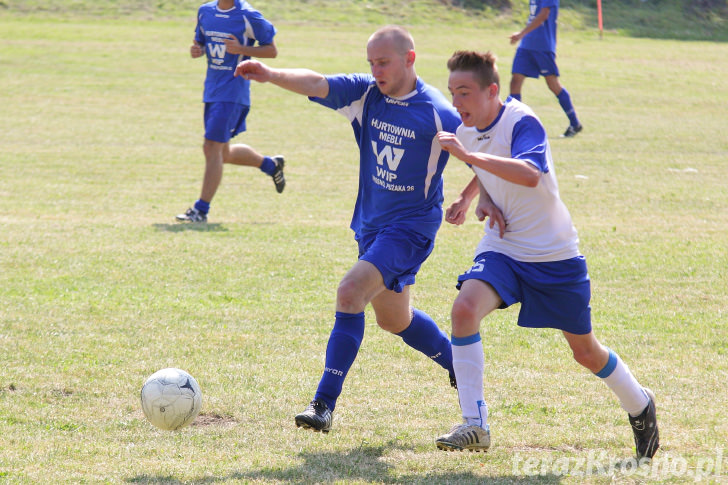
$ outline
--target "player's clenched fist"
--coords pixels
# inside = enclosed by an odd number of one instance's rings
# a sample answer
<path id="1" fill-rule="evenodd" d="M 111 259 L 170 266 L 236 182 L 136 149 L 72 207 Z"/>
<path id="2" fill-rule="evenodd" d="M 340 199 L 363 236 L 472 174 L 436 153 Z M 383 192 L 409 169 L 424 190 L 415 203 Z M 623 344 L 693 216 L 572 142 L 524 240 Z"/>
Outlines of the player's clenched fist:
<path id="1" fill-rule="evenodd" d="M 437 139 L 442 149 L 448 152 L 452 155 L 464 161 L 464 156 L 465 158 L 467 153 L 462 144 L 457 138 L 455 134 L 443 131 L 437 132 Z"/>
<path id="2" fill-rule="evenodd" d="M 195 42 L 191 45 L 190 50 L 190 54 L 192 58 L 196 58 L 200 57 L 205 54 L 202 46 L 196 42 Z"/>
<path id="3" fill-rule="evenodd" d="M 261 62 L 254 60 L 245 60 L 237 65 L 234 75 L 242 77 L 249 80 L 254 80 L 260 82 L 267 82 L 270 78 L 271 73 L 270 68 Z"/>

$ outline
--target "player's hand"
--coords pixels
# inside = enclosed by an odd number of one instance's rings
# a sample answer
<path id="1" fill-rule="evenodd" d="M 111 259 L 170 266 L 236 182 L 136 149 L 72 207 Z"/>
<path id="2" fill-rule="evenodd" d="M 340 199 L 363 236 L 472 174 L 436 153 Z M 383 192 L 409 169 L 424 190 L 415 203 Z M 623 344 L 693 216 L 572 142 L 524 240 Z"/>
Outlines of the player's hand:
<path id="1" fill-rule="evenodd" d="M 488 225 L 492 230 L 493 226 L 498 223 L 500 239 L 504 237 L 506 224 L 501 210 L 489 201 L 487 202 L 479 201 L 478 205 L 476 208 L 476 215 L 480 221 L 484 221 L 487 216 L 489 220 Z"/>
<path id="2" fill-rule="evenodd" d="M 510 38 L 510 44 L 512 45 L 518 43 L 521 39 L 522 37 L 520 32 L 516 32 L 512 34 L 511 34 L 509 38 Z"/>
<path id="3" fill-rule="evenodd" d="M 465 201 L 463 197 L 459 197 L 446 210 L 445 220 L 449 223 L 456 225 L 460 225 L 464 223 L 468 209 L 470 204 Z"/>
<path id="4" fill-rule="evenodd" d="M 204 50 L 202 46 L 196 42 L 194 42 L 190 47 L 190 54 L 192 58 L 196 58 L 200 57 L 204 55 Z"/>
<path id="5" fill-rule="evenodd" d="M 243 47 L 240 43 L 236 36 L 229 34 L 230 38 L 224 39 L 224 42 L 226 47 L 226 51 L 232 54 L 242 54 Z"/>
<path id="6" fill-rule="evenodd" d="M 238 64 L 234 72 L 234 76 L 240 76 L 246 79 L 261 82 L 266 82 L 270 80 L 271 76 L 271 72 L 268 66 L 257 60 L 245 60 Z"/>
<path id="7" fill-rule="evenodd" d="M 461 143 L 453 133 L 442 131 L 437 133 L 437 139 L 442 149 L 448 152 L 452 155 L 461 160 L 467 157 L 467 152 Z"/>

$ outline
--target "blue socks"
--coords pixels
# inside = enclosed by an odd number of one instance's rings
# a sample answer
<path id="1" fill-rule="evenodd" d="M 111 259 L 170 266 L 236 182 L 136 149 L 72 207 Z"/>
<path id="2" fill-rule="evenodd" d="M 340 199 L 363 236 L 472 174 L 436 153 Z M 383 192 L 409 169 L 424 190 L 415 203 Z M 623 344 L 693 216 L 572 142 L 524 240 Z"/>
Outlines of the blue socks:
<path id="1" fill-rule="evenodd" d="M 423 353 L 433 360 L 449 372 L 450 375 L 454 375 L 454 371 L 452 361 L 452 350 L 449 338 L 436 324 L 432 318 L 427 314 L 420 310 L 413 308 L 413 318 L 409 326 L 403 331 L 398 334 L 407 345 Z"/>
<path id="2" fill-rule="evenodd" d="M 335 409 L 336 401 L 341 393 L 344 381 L 357 355 L 364 335 L 365 323 L 365 313 L 351 314 L 337 311 L 334 326 L 329 338 L 326 351 L 325 368 L 314 398 L 325 402 L 331 411 Z M 447 370 L 450 375 L 454 375 L 452 360 L 452 350 L 449 338 L 435 323 L 429 315 L 417 309 L 413 309 L 413 318 L 409 326 L 402 332 L 398 334 L 407 345 L 423 353 Z"/>
<path id="3" fill-rule="evenodd" d="M 205 201 L 201 199 L 199 199 L 194 203 L 194 208 L 200 212 L 206 214 L 209 212 L 210 207 L 210 203 Z"/>
<path id="4" fill-rule="evenodd" d="M 265 173 L 272 176 L 276 168 L 276 164 L 271 157 L 265 156 L 262 163 L 261 162 L 260 170 Z"/>
<path id="5" fill-rule="evenodd" d="M 579 121 L 575 112 L 570 96 L 568 92 L 565 88 L 562 88 L 561 92 L 556 96 L 563 110 L 566 114 L 570 122 L 570 125 L 576 127 L 580 125 Z"/>
<path id="6" fill-rule="evenodd" d="M 359 348 L 363 338 L 365 326 L 365 312 L 354 314 L 336 312 L 336 319 L 327 344 L 324 373 L 320 381 L 314 398 L 324 401 L 332 412 L 335 407 L 336 401 L 341 393 L 344 380 L 358 353 Z"/>

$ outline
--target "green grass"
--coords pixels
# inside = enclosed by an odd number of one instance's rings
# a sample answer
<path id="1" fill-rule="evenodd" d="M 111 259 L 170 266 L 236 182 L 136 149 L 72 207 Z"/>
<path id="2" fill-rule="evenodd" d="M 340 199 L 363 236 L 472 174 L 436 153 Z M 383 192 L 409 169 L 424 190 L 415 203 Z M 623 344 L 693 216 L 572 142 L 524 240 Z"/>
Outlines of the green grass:
<path id="1" fill-rule="evenodd" d="M 251 3 L 277 23 L 285 21 L 299 24 L 324 22 L 328 25 L 352 25 L 398 23 L 412 25 L 437 26 L 435 35 L 442 35 L 452 25 L 477 27 L 484 30 L 516 30 L 522 28 L 528 16 L 528 2 L 524 0 L 259 0 Z M 611 0 L 603 3 L 604 28 L 607 35 L 621 34 L 639 37 L 693 40 L 728 41 L 728 0 Z M 192 18 L 201 0 L 106 0 L 101 2 L 93 0 L 0 0 L 0 16 L 5 10 L 11 14 L 59 19 L 99 18 L 129 18 L 151 20 Z M 597 9 L 595 0 L 563 0 L 560 7 L 559 24 L 562 33 L 574 30 L 597 30 Z"/>
<path id="2" fill-rule="evenodd" d="M 494 446 L 487 456 L 436 452 L 432 440 L 459 419 L 456 396 L 442 371 L 379 329 L 369 311 L 366 337 L 340 400 L 332 433 L 326 436 L 296 430 L 291 419 L 310 399 L 322 370 L 324 349 L 331 326 L 336 283 L 355 260 L 355 248 L 348 225 L 356 191 L 357 151 L 345 118 L 271 86 L 256 85 L 248 132 L 239 138 L 265 152 L 286 154 L 288 187 L 278 196 L 270 180 L 252 169 L 228 168 L 206 228 L 176 225 L 172 218 L 197 197 L 202 171 L 201 132 L 203 61 L 190 59 L 187 51 L 193 26 L 189 17 L 166 20 L 63 18 L 21 15 L 14 11 L 0 18 L 0 82 L 3 87 L 0 150 L 0 479 L 9 483 L 483 483 L 629 483 L 664 479 L 682 484 L 687 476 L 648 468 L 631 475 L 620 472 L 562 476 L 549 467 L 544 475 L 526 477 L 514 460 L 578 460 L 602 453 L 615 460 L 630 458 L 633 446 L 625 415 L 605 386 L 574 363 L 557 332 L 516 328 L 516 309 L 498 312 L 484 323 L 486 397 L 490 403 Z M 642 382 L 656 390 L 663 442 L 660 455 L 694 472 L 726 449 L 725 384 L 728 373 L 728 222 L 728 191 L 725 183 L 728 44 L 639 39 L 613 34 L 600 41 L 593 30 L 570 30 L 560 36 L 560 66 L 586 130 L 572 141 L 557 139 L 567 120 L 542 81 L 527 81 L 524 94 L 550 132 L 562 194 L 575 219 L 592 275 L 594 324 L 601 341 L 618 351 Z M 292 20 L 279 22 L 277 66 L 307 66 L 327 73 L 368 70 L 363 49 L 372 27 L 349 24 L 318 26 Z M 454 278 L 467 266 L 483 227 L 472 216 L 463 227 L 442 226 L 435 251 L 423 268 L 413 292 L 414 302 L 448 330 Z M 197 378 L 205 395 L 203 414 L 196 425 L 175 434 L 158 431 L 145 421 L 137 397 L 146 376 L 167 365 L 185 368 Z M 498 55 L 506 79 L 514 49 L 507 44 L 508 29 L 476 29 L 453 25 L 444 38 L 427 25 L 415 25 L 418 73 L 441 90 L 447 86 L 446 59 L 455 48 L 492 48 Z M 455 161 L 446 170 L 446 204 L 470 177 L 469 172 Z M 727 462 L 713 482 L 726 482 Z"/>

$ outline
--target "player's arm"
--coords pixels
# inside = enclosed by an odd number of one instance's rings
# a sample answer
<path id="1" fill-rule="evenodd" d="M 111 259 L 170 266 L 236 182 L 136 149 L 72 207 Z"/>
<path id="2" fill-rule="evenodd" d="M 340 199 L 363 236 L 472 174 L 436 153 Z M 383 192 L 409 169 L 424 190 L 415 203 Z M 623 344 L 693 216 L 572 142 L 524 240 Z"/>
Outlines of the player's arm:
<path id="1" fill-rule="evenodd" d="M 481 222 L 487 217 L 489 219 L 488 224 L 490 228 L 493 228 L 495 224 L 498 224 L 500 238 L 504 237 L 506 225 L 502 212 L 495 204 L 485 188 L 476 177 L 480 195 L 478 203 L 476 207 L 476 215 Z"/>
<path id="2" fill-rule="evenodd" d="M 548 19 L 550 12 L 550 7 L 543 7 L 535 17 L 521 31 L 511 34 L 510 39 L 510 43 L 514 44 L 518 42 L 529 33 L 536 29 Z"/>
<path id="3" fill-rule="evenodd" d="M 464 162 L 487 171 L 505 180 L 515 184 L 531 187 L 538 185 L 541 175 L 540 170 L 535 166 L 524 160 L 502 157 L 479 152 L 469 152 L 465 148 L 453 133 L 443 132 L 439 132 L 437 135 L 441 147 L 452 155 Z"/>
<path id="4" fill-rule="evenodd" d="M 259 58 L 273 58 L 277 57 L 277 48 L 274 41 L 269 44 L 250 46 L 243 45 L 239 41 L 233 34 L 230 34 L 230 38 L 225 39 L 226 51 L 233 54 Z"/>
<path id="5" fill-rule="evenodd" d="M 328 81 L 324 75 L 308 69 L 275 69 L 268 66 L 257 60 L 247 60 L 239 63 L 235 71 L 235 76 L 241 76 L 247 79 L 254 80 L 262 83 L 269 82 L 283 88 L 293 92 L 311 97 L 315 97 L 324 98 L 328 96 L 329 90 L 329 86 Z"/>
<path id="6" fill-rule="evenodd" d="M 474 176 L 461 193 L 446 210 L 445 219 L 447 222 L 455 225 L 460 225 L 464 223 L 468 209 L 473 200 L 479 192 L 477 176 Z"/>

